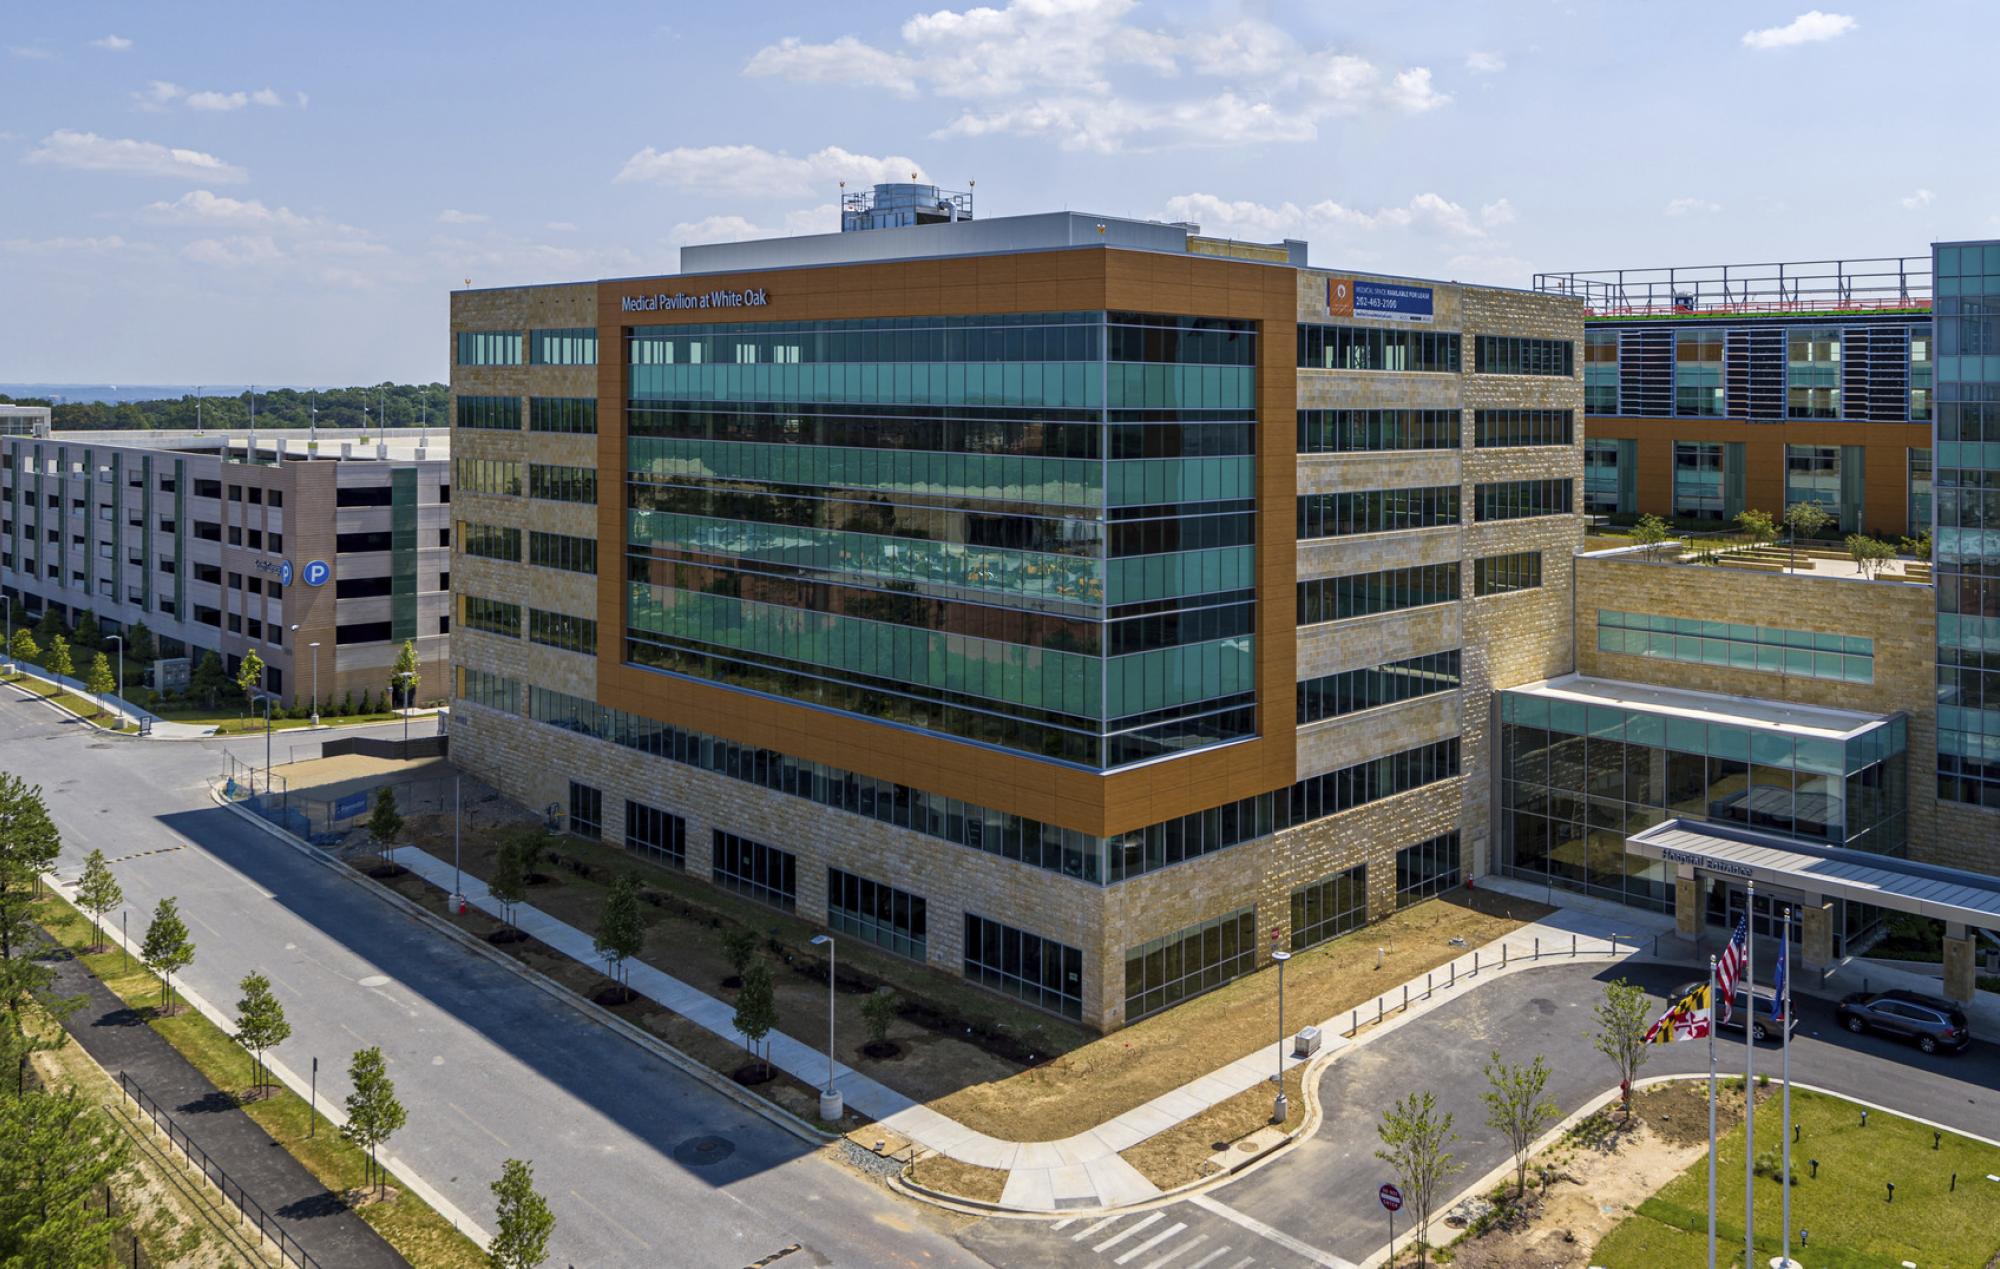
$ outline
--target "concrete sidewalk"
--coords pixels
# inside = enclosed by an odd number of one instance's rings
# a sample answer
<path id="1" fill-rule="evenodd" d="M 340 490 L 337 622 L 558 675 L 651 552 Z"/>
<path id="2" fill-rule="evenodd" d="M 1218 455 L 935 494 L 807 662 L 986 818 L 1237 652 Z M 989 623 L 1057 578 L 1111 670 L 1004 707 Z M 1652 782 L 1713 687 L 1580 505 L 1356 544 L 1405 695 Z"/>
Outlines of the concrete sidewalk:
<path id="1" fill-rule="evenodd" d="M 1160 1190 L 1121 1157 L 1119 1153 L 1295 1066 L 1372 1039 L 1372 1031 L 1352 1041 L 1342 1038 L 1351 1029 L 1385 1021 L 1392 1029 L 1503 973 L 1556 959 L 1619 960 L 1641 953 L 1658 927 L 1670 930 L 1671 922 L 1620 908 L 1608 914 L 1582 907 L 1562 910 L 1389 991 L 1351 1012 L 1319 1022 L 1323 1056 L 1306 1060 L 1276 1041 L 1094 1127 L 1054 1142 L 1017 1142 L 998 1139 L 959 1123 L 839 1062 L 834 1080 L 847 1105 L 927 1149 L 965 1163 L 1008 1172 L 1001 1205 L 1031 1212 L 1122 1206 L 1159 1196 Z M 735 1045 L 747 1043 L 733 1025 L 733 1006 L 640 961 L 626 962 L 630 988 Z M 592 937 L 527 904 L 516 904 L 514 926 L 583 965 L 601 966 Z M 824 1085 L 827 1055 L 775 1030 L 766 1038 L 772 1063 L 810 1086 Z M 399 847 L 396 861 L 447 892 L 455 879 L 451 865 L 414 847 Z M 478 878 L 464 876 L 467 902 L 497 917 L 502 908 Z"/>
<path id="2" fill-rule="evenodd" d="M 123 1074 L 151 1097 L 185 1135 L 290 1238 L 295 1249 L 304 1248 L 320 1265 L 394 1268 L 407 1263 L 361 1216 L 324 1185 L 186 1059 L 135 1010 L 126 1006 L 75 957 L 64 956 L 56 965 L 58 989 L 65 995 L 85 997 L 86 1005 L 63 1021 L 70 1034 L 114 1079 Z"/>

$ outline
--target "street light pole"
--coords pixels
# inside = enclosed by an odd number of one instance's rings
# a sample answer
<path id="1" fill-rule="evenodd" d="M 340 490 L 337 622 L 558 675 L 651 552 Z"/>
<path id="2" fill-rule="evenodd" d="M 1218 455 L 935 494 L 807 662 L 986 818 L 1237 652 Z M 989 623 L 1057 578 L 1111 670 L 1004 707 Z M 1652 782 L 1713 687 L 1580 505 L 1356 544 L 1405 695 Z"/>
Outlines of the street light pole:
<path id="1" fill-rule="evenodd" d="M 843 1096 L 835 1087 L 835 988 L 837 976 L 836 968 L 835 941 L 830 935 L 821 934 L 811 938 L 811 946 L 826 946 L 828 957 L 828 1072 L 826 1086 L 820 1097 L 819 1114 L 821 1121 L 830 1123 L 838 1122 L 844 1113 Z"/>
<path id="2" fill-rule="evenodd" d="M 122 635 L 107 636 L 107 641 L 114 641 L 118 643 L 117 681 L 117 697 L 119 702 L 118 715 L 121 731 L 125 721 L 123 686 L 123 657 L 125 642 Z"/>
<path id="3" fill-rule="evenodd" d="M 312 680 L 313 702 L 310 722 L 312 727 L 317 728 L 320 724 L 320 717 L 318 707 L 320 700 L 317 690 L 317 668 L 319 641 L 309 643 L 312 659 Z"/>
<path id="4" fill-rule="evenodd" d="M 462 777 L 454 776 L 454 885 L 452 895 L 452 902 L 455 908 L 462 903 L 461 836 L 461 795 Z"/>
<path id="5" fill-rule="evenodd" d="M 1283 976 L 1285 964 L 1292 954 L 1283 950 L 1274 950 L 1271 955 L 1278 968 L 1278 990 L 1277 999 L 1278 1043 L 1276 1072 L 1273 1079 L 1278 1088 L 1274 1103 L 1273 1122 L 1281 1126 L 1289 1116 L 1288 1098 L 1283 1086 L 1284 1068 L 1284 1041 L 1285 1037 L 1283 987 Z"/>

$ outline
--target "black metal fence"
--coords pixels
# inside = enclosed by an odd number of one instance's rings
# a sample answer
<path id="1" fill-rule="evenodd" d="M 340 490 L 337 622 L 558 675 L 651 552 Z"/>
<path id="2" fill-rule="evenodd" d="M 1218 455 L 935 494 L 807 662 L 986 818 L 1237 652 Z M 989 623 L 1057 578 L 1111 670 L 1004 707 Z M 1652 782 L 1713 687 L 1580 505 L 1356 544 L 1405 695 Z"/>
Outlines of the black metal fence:
<path id="1" fill-rule="evenodd" d="M 142 1088 L 121 1071 L 118 1077 L 121 1090 L 182 1153 L 190 1165 L 198 1169 L 239 1211 L 245 1224 L 254 1224 L 260 1235 L 276 1247 L 283 1263 L 306 1269 L 320 1269 L 320 1265 L 273 1217 L 198 1146 Z"/>

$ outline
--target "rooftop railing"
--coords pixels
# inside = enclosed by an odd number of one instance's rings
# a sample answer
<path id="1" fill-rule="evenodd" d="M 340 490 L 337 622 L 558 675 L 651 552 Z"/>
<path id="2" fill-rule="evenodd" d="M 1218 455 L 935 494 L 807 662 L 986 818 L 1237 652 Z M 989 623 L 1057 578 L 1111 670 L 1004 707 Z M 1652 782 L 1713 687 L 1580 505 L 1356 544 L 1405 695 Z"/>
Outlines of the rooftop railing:
<path id="1" fill-rule="evenodd" d="M 1540 273 L 1533 280 L 1536 291 L 1583 299 L 1588 315 L 1608 317 L 1665 317 L 1725 314 L 1833 313 L 1930 309 L 1932 294 L 1931 257 L 1926 256 Z"/>

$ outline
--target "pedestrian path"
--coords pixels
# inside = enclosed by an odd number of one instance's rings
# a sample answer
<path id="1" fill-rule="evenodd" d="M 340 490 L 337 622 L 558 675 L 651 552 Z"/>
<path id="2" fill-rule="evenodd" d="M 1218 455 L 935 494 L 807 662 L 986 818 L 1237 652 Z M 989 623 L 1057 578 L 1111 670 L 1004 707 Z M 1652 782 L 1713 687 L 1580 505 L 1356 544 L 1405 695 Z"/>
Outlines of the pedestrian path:
<path id="1" fill-rule="evenodd" d="M 1209 1196 L 1197 1197 L 1142 1211 L 1080 1214 L 1051 1222 L 988 1221 L 967 1232 L 965 1242 L 981 1258 L 996 1264 L 1028 1263 L 1118 1266 L 1139 1269 L 1355 1269 L 1352 1262 L 1268 1226 Z"/>
<path id="2" fill-rule="evenodd" d="M 1293 1051 L 1287 1042 L 1274 1042 L 1094 1127 L 1054 1142 L 1015 1142 L 998 1139 L 955 1121 L 842 1063 L 835 1063 L 834 1085 L 850 1107 L 926 1149 L 969 1164 L 1008 1172 L 1001 1206 L 1031 1211 L 1123 1206 L 1159 1196 L 1161 1191 L 1121 1157 L 1120 1152 L 1307 1061 Z M 1633 956 L 1653 934 L 1645 914 L 1560 909 L 1547 917 L 1372 1000 L 1368 1005 L 1320 1022 L 1323 1055 L 1346 1047 L 1350 1028 L 1417 1017 L 1485 979 L 1543 958 L 1565 955 L 1603 960 Z M 733 1024 L 733 1006 L 642 961 L 626 962 L 628 987 L 734 1045 L 747 1043 Z M 528 904 L 516 904 L 513 926 L 582 964 L 602 965 L 592 937 Z M 767 1035 L 770 1062 L 810 1086 L 822 1087 L 827 1071 L 827 1055 L 782 1032 Z M 412 846 L 396 851 L 397 862 L 448 893 L 457 876 L 451 864 Z M 503 909 L 478 878 L 463 875 L 466 902 L 496 917 Z"/>

